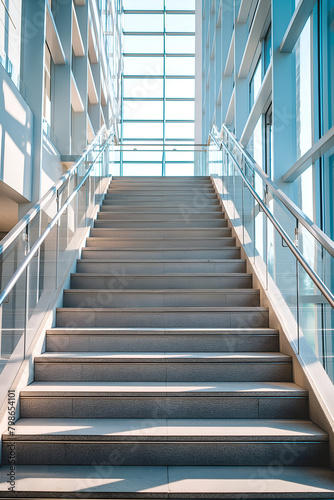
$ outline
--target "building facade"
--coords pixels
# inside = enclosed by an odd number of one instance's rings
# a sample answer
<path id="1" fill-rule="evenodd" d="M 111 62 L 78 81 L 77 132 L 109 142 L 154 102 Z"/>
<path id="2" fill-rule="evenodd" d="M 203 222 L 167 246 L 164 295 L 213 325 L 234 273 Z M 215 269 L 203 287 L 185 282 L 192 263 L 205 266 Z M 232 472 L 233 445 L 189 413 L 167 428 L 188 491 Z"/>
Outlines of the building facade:
<path id="1" fill-rule="evenodd" d="M 5 0 L 0 3 L 0 82 L 1 86 L 0 117 L 0 236 L 4 236 L 28 210 L 62 174 L 92 139 L 104 123 L 108 127 L 120 117 L 121 31 L 121 0 Z"/>
<path id="2" fill-rule="evenodd" d="M 334 169 L 333 128 L 334 106 L 333 100 L 334 76 L 334 0 L 204 0 L 201 5 L 202 31 L 202 141 L 206 140 L 213 124 L 220 128 L 223 122 L 249 150 L 258 164 L 274 181 L 330 238 L 334 238 L 333 193 Z"/>

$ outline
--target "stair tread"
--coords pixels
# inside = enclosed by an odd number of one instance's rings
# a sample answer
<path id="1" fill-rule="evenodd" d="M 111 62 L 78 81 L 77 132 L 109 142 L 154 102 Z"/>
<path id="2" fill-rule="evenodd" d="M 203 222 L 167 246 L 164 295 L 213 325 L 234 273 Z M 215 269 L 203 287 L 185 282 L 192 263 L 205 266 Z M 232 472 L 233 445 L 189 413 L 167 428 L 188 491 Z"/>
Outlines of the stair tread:
<path id="1" fill-rule="evenodd" d="M 191 289 L 184 288 L 176 289 L 168 289 L 164 288 L 156 289 L 128 289 L 112 288 L 108 289 L 104 288 L 74 288 L 70 289 L 65 289 L 64 293 L 70 294 L 81 293 L 115 293 L 126 294 L 130 293 L 137 294 L 162 294 L 160 293 L 169 294 L 174 293 L 178 294 L 182 293 L 193 294 L 203 294 L 207 293 L 212 294 L 227 294 L 225 293 L 234 294 L 244 293 L 247 294 L 258 294 L 259 290 L 249 288 L 229 289 L 231 288 L 222 289 L 224 288 L 214 289 L 199 289 L 201 288 Z M 106 275 L 105 278 L 108 279 L 114 279 L 116 276 L 110 276 Z"/>
<path id="2" fill-rule="evenodd" d="M 270 441 L 285 440 L 304 441 L 328 441 L 328 434 L 309 420 L 238 419 L 123 419 L 55 418 L 22 418 L 15 423 L 15 436 L 10 436 L 7 431 L 4 435 L 5 440 L 18 440 L 22 439 L 47 440 L 52 436 L 52 440 L 62 440 L 66 438 L 73 440 L 78 439 L 82 440 L 127 438 L 145 441 L 149 438 L 164 440 L 174 438 L 178 439 L 197 440 L 230 441 L 259 441 L 263 440 Z"/>
<path id="3" fill-rule="evenodd" d="M 261 328 L 246 328 L 242 329 L 238 328 L 222 328 L 220 329 L 216 328 L 212 329 L 208 328 L 189 329 L 181 328 L 156 328 L 152 329 L 144 328 L 105 328 L 99 327 L 83 328 L 68 327 L 70 328 L 58 327 L 54 327 L 46 332 L 49 334 L 59 334 L 60 332 L 74 334 L 92 333 L 96 334 L 115 335 L 122 335 L 126 334 L 141 335 L 169 334 L 182 335 L 217 335 L 246 334 L 250 335 L 259 334 L 269 335 L 268 334 L 278 335 L 278 331 L 277 329 L 265 327 Z"/>
<path id="4" fill-rule="evenodd" d="M 184 217 L 185 215 L 179 208 L 170 206 L 175 210 L 171 211 L 148 210 L 144 212 L 139 212 L 142 214 L 150 214 L 154 213 L 154 215 L 163 215 L 170 214 L 174 216 L 179 213 L 179 217 Z M 103 213 L 107 213 L 111 215 L 120 214 L 124 214 L 128 215 L 132 214 L 139 215 L 136 211 L 134 206 L 130 207 L 134 209 L 131 211 L 115 211 L 114 209 L 122 206 L 112 205 L 105 205 L 104 207 L 108 206 L 111 210 L 104 210 Z M 218 214 L 225 220 L 227 220 L 223 215 L 223 211 L 211 210 L 206 211 L 200 211 L 201 215 Z M 188 215 L 199 214 L 198 210 L 194 210 L 192 213 L 189 209 L 187 211 Z M 146 208 L 152 208 L 151 206 Z M 167 206 L 163 208 L 168 208 Z"/>
<path id="5" fill-rule="evenodd" d="M 121 312 L 125 311 L 130 312 L 140 312 L 144 313 L 153 312 L 218 312 L 268 312 L 268 307 L 255 306 L 249 307 L 244 306 L 236 307 L 211 307 L 207 306 L 207 307 L 137 307 L 112 308 L 104 307 L 106 308 L 88 307 L 81 308 L 77 307 L 63 307 L 57 308 L 57 312 L 58 311 L 66 310 L 68 312 L 73 311 L 80 312 L 84 312 L 93 311 L 97 313 L 110 311 L 117 312 L 117 311 Z"/>
<path id="6" fill-rule="evenodd" d="M 88 363 L 113 362 L 119 363 L 132 362 L 154 362 L 152 363 L 173 361 L 176 362 L 200 362 L 226 362 L 241 363 L 245 362 L 252 363 L 282 362 L 284 363 L 291 362 L 291 357 L 279 352 L 259 352 L 261 353 L 253 352 L 178 352 L 140 352 L 134 351 L 132 352 L 50 352 L 46 352 L 41 355 L 35 357 L 35 363 L 46 362 L 60 362 L 79 363 L 84 362 Z"/>
<path id="7" fill-rule="evenodd" d="M 160 263 L 172 264 L 175 263 L 245 263 L 247 259 L 172 259 L 168 260 L 164 259 L 159 259 L 155 260 L 149 259 L 78 259 L 77 262 L 84 263 L 130 263 L 155 263 L 153 264 Z M 245 274 L 244 272 L 239 274 Z M 213 274 L 216 275 L 216 273 Z"/>
<path id="8" fill-rule="evenodd" d="M 101 397 L 122 396 L 120 395 L 137 397 L 148 396 L 175 397 L 222 396 L 264 397 L 268 396 L 273 397 L 307 397 L 308 392 L 293 382 L 130 382 L 57 382 L 40 382 L 33 382 L 21 390 L 21 397 L 55 396 Z"/>
<path id="9" fill-rule="evenodd" d="M 253 274 L 244 272 L 242 273 L 235 272 L 231 273 L 177 273 L 176 272 L 165 274 L 159 273 L 151 275 L 152 274 L 144 274 L 140 275 L 134 274 L 129 274 L 125 276 L 128 278 L 148 278 L 152 279 L 156 278 L 181 277 L 234 277 L 249 277 Z M 85 273 L 81 272 L 71 273 L 71 276 L 80 277 L 98 277 L 115 278 L 115 274 L 109 273 L 95 273 L 89 272 Z M 102 261 L 97 261 L 100 263 Z"/>
<path id="10" fill-rule="evenodd" d="M 16 487 L 14 492 L 8 490 L 8 466 L 1 466 L 0 471 L 0 490 L 3 498 L 12 498 L 19 497 L 21 492 L 26 492 L 26 496 L 32 498 L 45 498 L 45 493 L 56 492 L 67 498 L 87 498 L 87 494 L 92 494 L 91 498 L 121 498 L 154 498 L 158 499 L 179 498 L 196 498 L 200 495 L 214 499 L 238 499 L 242 498 L 265 499 L 272 498 L 276 499 L 289 498 L 305 499 L 306 494 L 310 498 L 334 499 L 334 475 L 332 469 L 325 467 L 280 467 L 278 474 L 266 467 L 250 466 L 107 466 L 100 465 L 86 466 L 48 466 L 44 465 L 32 466 L 24 466 L 16 465 Z M 52 493 L 54 499 L 56 494 Z"/>
<path id="11" fill-rule="evenodd" d="M 144 252 L 148 252 L 155 251 L 153 252 L 169 251 L 197 251 L 220 251 L 235 250 L 240 248 L 236 246 L 223 247 L 219 248 L 205 247 L 199 247 L 193 248 L 178 246 L 172 247 L 161 247 L 156 249 L 148 248 L 121 247 L 110 247 L 110 248 L 94 246 L 95 247 L 87 247 L 83 247 L 83 251 L 118 251 L 135 251 L 136 253 L 140 251 Z M 221 238 L 215 238 L 218 239 L 231 239 L 234 237 L 223 237 Z M 93 238 L 89 238 L 99 240 L 103 239 L 103 237 L 97 237 Z M 109 238 L 105 238 L 110 240 L 115 242 L 115 239 Z M 160 240 L 165 240 L 162 238 L 156 238 Z M 203 240 L 208 241 L 204 237 Z M 124 241 L 124 238 L 119 239 Z M 149 241 L 153 241 L 151 238 Z"/>

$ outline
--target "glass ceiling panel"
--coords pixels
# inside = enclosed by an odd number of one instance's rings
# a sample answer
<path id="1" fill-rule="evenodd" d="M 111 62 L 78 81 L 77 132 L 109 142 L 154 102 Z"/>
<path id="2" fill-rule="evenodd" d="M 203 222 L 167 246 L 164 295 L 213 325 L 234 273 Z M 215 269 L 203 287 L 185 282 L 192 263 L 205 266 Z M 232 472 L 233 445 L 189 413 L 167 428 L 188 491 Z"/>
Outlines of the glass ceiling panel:
<path id="1" fill-rule="evenodd" d="M 168 35 L 166 38 L 166 53 L 195 53 L 195 36 L 172 36 Z"/>
<path id="2" fill-rule="evenodd" d="M 166 101 L 166 120 L 194 120 L 195 108 L 194 101 Z"/>
<path id="3" fill-rule="evenodd" d="M 166 123 L 165 128 L 166 126 L 166 138 L 173 139 L 178 139 L 182 138 L 187 139 L 193 139 L 194 135 L 194 124 L 192 123 Z"/>
<path id="4" fill-rule="evenodd" d="M 124 17 L 124 31 L 141 32 L 162 32 L 164 28 L 164 23 L 163 14 L 148 14 L 126 14 Z"/>
<path id="5" fill-rule="evenodd" d="M 150 174 L 147 169 L 151 167 L 143 162 L 161 162 L 153 168 L 152 172 L 158 169 L 156 175 L 162 175 L 162 150 L 169 151 L 166 165 L 175 162 L 177 171 L 186 176 L 184 168 L 190 161 L 189 174 L 193 173 L 194 152 L 170 151 L 175 148 L 174 142 L 181 147 L 194 148 L 195 84 L 195 38 L 193 34 L 195 30 L 195 14 L 186 12 L 195 9 L 195 0 L 124 0 L 124 8 L 128 10 L 143 11 L 135 14 L 125 13 L 124 57 L 122 119 L 122 140 L 133 148 L 154 147 L 153 144 L 160 148 L 159 153 L 152 153 L 135 151 L 124 153 L 123 157 L 124 176 L 132 172 Z M 167 9 L 175 13 L 152 13 L 163 8 L 164 2 Z M 139 33 L 135 35 L 125 34 L 128 32 Z M 164 19 L 166 23 L 164 32 Z"/>
<path id="6" fill-rule="evenodd" d="M 164 0 L 123 0 L 123 6 L 125 10 L 163 10 L 164 6 Z M 185 0 L 186 4 L 188 0 Z"/>
<path id="7" fill-rule="evenodd" d="M 136 119 L 157 120 L 163 120 L 163 101 L 123 101 L 124 111 L 123 115 L 125 120 L 129 119 L 132 120 Z"/>
<path id="8" fill-rule="evenodd" d="M 163 79 L 147 79 L 143 78 L 141 79 L 137 78 L 129 79 L 125 78 L 123 81 L 124 93 L 124 97 L 133 98 L 163 98 Z"/>
<path id="9" fill-rule="evenodd" d="M 139 123 L 123 123 L 124 136 L 128 138 L 140 139 L 157 138 L 163 138 L 163 124 L 161 123 L 150 122 L 146 123 L 141 122 Z"/>
<path id="10" fill-rule="evenodd" d="M 189 14 L 166 14 L 166 31 L 173 32 L 195 32 L 195 15 Z"/>
<path id="11" fill-rule="evenodd" d="M 195 98 L 195 79 L 166 79 L 166 98 L 180 98 L 184 97 L 189 98 Z"/>
<path id="12" fill-rule="evenodd" d="M 124 57 L 124 70 L 125 74 L 130 75 L 163 75 L 164 71 L 163 57 Z"/>
<path id="13" fill-rule="evenodd" d="M 163 36 L 133 36 L 124 36 L 124 53 L 163 53 L 164 48 Z"/>
<path id="14" fill-rule="evenodd" d="M 195 75 L 195 57 L 166 57 L 166 75 L 170 75 L 193 76 Z"/>
<path id="15" fill-rule="evenodd" d="M 169 10 L 195 10 L 195 9 L 196 0 L 181 0 L 183 1 L 177 0 L 166 0 L 166 9 Z"/>

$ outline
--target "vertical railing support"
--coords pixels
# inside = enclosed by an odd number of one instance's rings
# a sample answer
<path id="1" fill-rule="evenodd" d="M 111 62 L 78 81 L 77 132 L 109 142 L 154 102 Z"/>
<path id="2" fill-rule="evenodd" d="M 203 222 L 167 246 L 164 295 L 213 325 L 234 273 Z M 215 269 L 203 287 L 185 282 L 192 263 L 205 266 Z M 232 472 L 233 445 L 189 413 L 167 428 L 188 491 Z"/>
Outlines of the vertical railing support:
<path id="1" fill-rule="evenodd" d="M 29 318 L 29 297 L 30 267 L 29 263 L 26 269 L 25 292 L 25 308 L 24 321 L 23 344 L 23 360 L 26 356 L 27 336 L 27 329 Z M 28 223 L 25 229 L 25 255 L 29 254 L 30 246 L 30 227 Z"/>

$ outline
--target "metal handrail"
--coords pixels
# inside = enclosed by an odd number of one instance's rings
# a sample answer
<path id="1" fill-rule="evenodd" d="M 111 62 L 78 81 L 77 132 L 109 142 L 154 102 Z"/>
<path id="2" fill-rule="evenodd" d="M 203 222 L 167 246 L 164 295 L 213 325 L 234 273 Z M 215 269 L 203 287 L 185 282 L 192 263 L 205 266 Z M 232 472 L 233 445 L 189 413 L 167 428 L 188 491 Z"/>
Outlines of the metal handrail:
<path id="1" fill-rule="evenodd" d="M 240 152 L 246 159 L 250 166 L 259 176 L 274 194 L 283 204 L 292 215 L 297 219 L 299 223 L 303 225 L 310 233 L 333 258 L 334 256 L 334 242 L 317 226 L 309 218 L 293 201 L 288 198 L 286 194 L 282 192 L 269 177 L 256 163 L 248 152 L 239 142 L 233 133 L 223 124 L 222 128 L 233 142 Z M 215 132 L 222 142 L 222 133 L 219 133 L 216 127 L 214 126 L 210 135 L 212 137 Z"/>
<path id="2" fill-rule="evenodd" d="M 217 140 L 211 132 L 210 136 L 221 151 L 222 146 L 232 159 L 236 166 L 241 176 L 243 181 L 251 193 L 258 203 L 262 210 L 266 215 L 287 245 L 298 261 L 312 280 L 321 293 L 326 299 L 333 309 L 334 307 L 334 296 L 332 293 L 306 261 L 303 256 L 288 235 L 284 229 L 255 190 L 243 172 L 236 159 L 232 153 L 220 138 L 220 145 Z"/>
<path id="3" fill-rule="evenodd" d="M 66 181 L 78 168 L 85 160 L 88 155 L 94 148 L 102 137 L 106 134 L 108 142 L 110 137 L 115 134 L 111 130 L 107 131 L 106 126 L 103 125 L 94 139 L 86 148 L 81 156 L 75 163 L 45 194 L 22 218 L 6 236 L 2 239 L 0 246 L 0 256 L 22 232 L 25 228 L 36 216 L 43 208 L 54 194 L 55 194 L 59 191 L 61 187 Z"/>
<path id="4" fill-rule="evenodd" d="M 95 159 L 78 185 L 76 186 L 71 194 L 45 229 L 42 234 L 34 244 L 12 276 L 6 286 L 0 294 L 0 308 L 9 294 L 14 287 L 21 276 L 28 266 L 34 256 L 62 215 L 75 197 L 78 192 L 86 181 L 95 165 L 96 162 L 115 135 L 115 133 L 110 131 L 108 137 L 98 153 Z M 84 153 L 86 156 L 87 152 Z"/>

